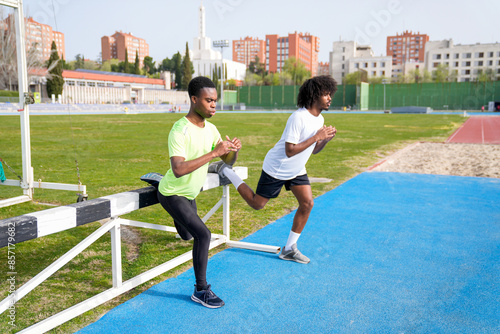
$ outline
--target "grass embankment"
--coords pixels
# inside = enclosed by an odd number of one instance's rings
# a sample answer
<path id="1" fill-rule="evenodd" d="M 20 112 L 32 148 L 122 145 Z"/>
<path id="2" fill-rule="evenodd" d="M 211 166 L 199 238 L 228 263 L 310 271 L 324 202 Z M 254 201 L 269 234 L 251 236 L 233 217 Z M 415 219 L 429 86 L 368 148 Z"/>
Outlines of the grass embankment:
<path id="1" fill-rule="evenodd" d="M 34 116 L 31 120 L 32 163 L 36 178 L 47 182 L 78 183 L 74 157 L 77 158 L 82 183 L 87 186 L 90 199 L 147 186 L 138 179 L 143 174 L 153 171 L 165 173 L 169 166 L 167 147 L 167 137 L 172 124 L 185 114 L 149 114 L 135 115 Z M 307 166 L 310 177 L 331 178 L 333 182 L 312 184 L 313 194 L 317 196 L 336 187 L 392 152 L 416 141 L 444 141 L 465 119 L 457 115 L 325 114 L 326 124 L 336 126 L 338 133 L 336 138 L 319 154 L 311 158 Z M 0 316 L 0 333 L 14 333 L 111 287 L 110 235 L 105 235 L 18 303 L 16 307 L 16 328 L 11 328 L 6 312 Z M 239 137 L 243 145 L 237 165 L 249 167 L 249 186 L 256 186 L 265 154 L 280 137 L 289 114 L 218 114 L 212 120 L 223 136 Z M 123 243 L 123 275 L 126 280 L 191 249 L 191 242 L 179 241 L 174 235 L 152 230 L 128 228 L 129 235 Z M 101 225 L 97 222 L 55 234 L 18 244 L 15 248 L 15 267 L 18 288 L 94 231 Z M 284 192 L 260 211 L 250 209 L 231 186 L 231 231 L 233 239 L 241 239 L 296 208 L 294 196 Z M 189 262 L 53 330 L 58 333 L 71 333 L 96 320 L 108 310 L 164 279 L 178 275 L 191 266 Z M 20 174 L 21 168 L 21 155 L 19 118 L 15 116 L 1 116 L 0 156 Z M 171 218 L 157 205 L 130 213 L 126 218 L 160 224 L 173 225 Z M 76 202 L 76 194 L 62 191 L 35 190 L 35 202 L 64 205 Z M 6 208 L 0 208 L 0 219 L 49 208 L 43 204 L 25 203 Z M 200 215 L 204 215 L 221 196 L 221 187 L 200 194 L 197 200 Z M 5 275 L 8 271 L 7 248 L 0 249 L 0 269 L 4 276 L 0 283 L 3 298 L 9 294 Z M 222 233 L 221 214 L 217 213 L 207 224 L 213 233 Z M 0 198 L 14 197 L 22 193 L 17 187 L 0 187 Z M 5 168 L 8 179 L 15 179 L 15 175 Z M 192 287 L 186 287 L 186 294 L 190 293 Z M 219 246 L 212 254 L 224 248 Z"/>

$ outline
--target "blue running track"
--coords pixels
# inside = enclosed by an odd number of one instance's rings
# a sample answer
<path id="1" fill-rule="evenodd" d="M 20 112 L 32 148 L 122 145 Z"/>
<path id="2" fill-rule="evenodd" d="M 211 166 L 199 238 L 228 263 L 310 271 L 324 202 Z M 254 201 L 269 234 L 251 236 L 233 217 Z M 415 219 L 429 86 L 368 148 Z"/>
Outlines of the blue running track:
<path id="1" fill-rule="evenodd" d="M 79 333 L 377 333 L 500 333 L 500 179 L 373 172 L 365 172 L 316 199 L 312 215 L 298 243 L 300 250 L 312 260 L 306 265 L 279 260 L 277 255 L 237 249 L 227 249 L 209 259 L 208 279 L 214 290 L 227 304 L 221 309 L 208 309 L 190 300 L 194 283 L 193 269 L 162 282 L 110 311 L 99 320 L 83 329 Z M 289 232 L 294 212 L 247 237 L 245 241 L 282 246 Z"/>

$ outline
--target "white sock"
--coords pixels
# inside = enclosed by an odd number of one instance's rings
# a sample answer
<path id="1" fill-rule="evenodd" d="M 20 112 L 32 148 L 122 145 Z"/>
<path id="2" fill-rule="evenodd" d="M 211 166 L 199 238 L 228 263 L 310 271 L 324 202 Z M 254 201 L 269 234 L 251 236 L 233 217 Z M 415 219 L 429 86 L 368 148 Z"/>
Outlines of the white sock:
<path id="1" fill-rule="evenodd" d="M 300 236 L 300 233 L 296 233 L 292 231 L 291 230 L 286 244 L 284 248 L 285 251 L 289 251 L 291 249 L 292 245 L 296 243 L 298 240 Z"/>
<path id="2" fill-rule="evenodd" d="M 229 168 L 224 168 L 222 172 L 231 182 L 235 187 L 237 189 L 244 182 L 235 172 L 235 171 Z"/>

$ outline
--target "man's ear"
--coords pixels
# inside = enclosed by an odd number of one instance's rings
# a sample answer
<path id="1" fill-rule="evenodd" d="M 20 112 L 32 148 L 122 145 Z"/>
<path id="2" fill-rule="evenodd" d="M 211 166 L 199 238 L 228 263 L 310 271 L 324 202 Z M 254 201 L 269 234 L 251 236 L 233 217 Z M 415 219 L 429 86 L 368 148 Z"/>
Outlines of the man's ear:
<path id="1" fill-rule="evenodd" d="M 198 97 L 194 95 L 192 96 L 191 97 L 191 102 L 194 104 L 198 103 L 197 102 Z"/>

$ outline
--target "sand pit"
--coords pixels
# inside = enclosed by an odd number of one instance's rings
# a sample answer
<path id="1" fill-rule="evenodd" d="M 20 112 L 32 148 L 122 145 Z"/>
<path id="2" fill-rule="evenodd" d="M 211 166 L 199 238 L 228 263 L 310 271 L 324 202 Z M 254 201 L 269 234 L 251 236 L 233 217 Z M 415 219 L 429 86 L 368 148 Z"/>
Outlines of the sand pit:
<path id="1" fill-rule="evenodd" d="M 500 178 L 500 145 L 470 144 L 427 143 L 415 143 L 405 148 L 388 157 L 370 170 L 379 171 L 411 173 L 466 176 Z"/>

